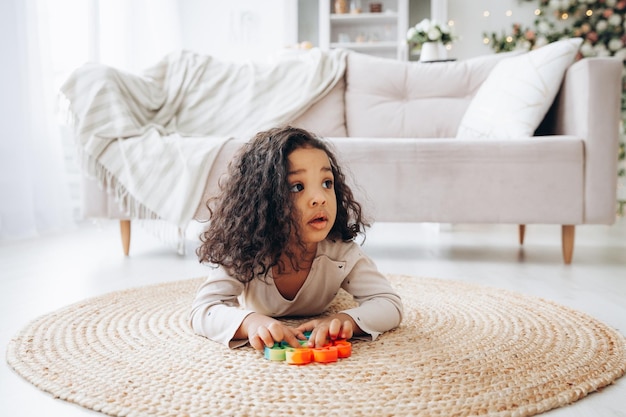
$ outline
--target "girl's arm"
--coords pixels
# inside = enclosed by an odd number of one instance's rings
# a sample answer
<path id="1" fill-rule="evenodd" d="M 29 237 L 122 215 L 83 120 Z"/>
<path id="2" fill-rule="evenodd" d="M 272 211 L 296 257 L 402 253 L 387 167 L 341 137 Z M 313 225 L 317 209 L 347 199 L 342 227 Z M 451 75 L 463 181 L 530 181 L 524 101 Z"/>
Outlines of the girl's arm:
<path id="1" fill-rule="evenodd" d="M 190 323 L 195 333 L 231 347 L 237 347 L 245 344 L 246 340 L 237 341 L 234 337 L 241 324 L 247 316 L 253 313 L 252 311 L 241 309 L 237 297 L 242 293 L 244 286 L 241 282 L 229 276 L 220 268 L 219 268 L 211 271 L 205 282 L 200 287 L 192 304 L 190 316 Z"/>
<path id="2" fill-rule="evenodd" d="M 398 326 L 402 320 L 403 308 L 401 300 L 384 275 L 379 272 L 373 261 L 369 258 L 356 246 L 352 246 L 348 254 L 344 255 L 347 260 L 346 264 L 350 271 L 341 284 L 342 288 L 352 295 L 359 306 L 338 313 L 329 317 L 311 320 L 299 326 L 297 330 L 306 331 L 312 331 L 310 345 L 324 345 L 328 340 L 348 338 L 355 336 L 369 335 L 373 341 L 382 333 Z"/>
<path id="3" fill-rule="evenodd" d="M 398 326 L 402 320 L 403 310 L 402 302 L 400 297 L 383 274 L 379 272 L 373 261 L 362 252 L 359 259 L 349 274 L 342 283 L 342 288 L 352 295 L 359 306 L 341 312 L 350 316 L 354 321 L 356 325 L 365 334 L 369 334 L 373 341 L 381 334 Z"/>
<path id="4" fill-rule="evenodd" d="M 244 290 L 244 284 L 228 275 L 223 269 L 219 268 L 212 271 L 207 279 L 199 289 L 193 302 L 190 317 L 190 323 L 194 331 L 198 334 L 233 348 L 245 345 L 248 341 L 256 349 L 263 349 L 265 345 L 272 346 L 274 342 L 284 340 L 294 347 L 298 347 L 297 337 L 304 339 L 303 333 L 285 325 L 277 320 L 270 317 L 240 308 L 238 297 Z"/>

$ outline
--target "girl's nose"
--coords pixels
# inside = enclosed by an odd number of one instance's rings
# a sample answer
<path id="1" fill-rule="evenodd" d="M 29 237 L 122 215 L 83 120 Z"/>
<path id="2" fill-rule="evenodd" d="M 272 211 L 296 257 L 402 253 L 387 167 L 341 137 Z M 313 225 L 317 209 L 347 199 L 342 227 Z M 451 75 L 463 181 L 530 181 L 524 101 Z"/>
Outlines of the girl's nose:
<path id="1" fill-rule="evenodd" d="M 314 193 L 314 194 L 311 198 L 310 203 L 312 207 L 316 207 L 320 205 L 322 205 L 322 206 L 326 204 L 326 199 L 324 194 L 322 191 L 318 191 Z"/>

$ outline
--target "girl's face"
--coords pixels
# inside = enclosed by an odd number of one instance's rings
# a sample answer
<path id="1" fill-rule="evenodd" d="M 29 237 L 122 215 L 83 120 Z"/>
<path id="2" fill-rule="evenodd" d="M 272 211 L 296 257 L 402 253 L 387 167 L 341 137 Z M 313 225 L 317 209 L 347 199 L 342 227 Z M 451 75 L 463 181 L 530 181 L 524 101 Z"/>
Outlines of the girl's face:
<path id="1" fill-rule="evenodd" d="M 304 244 L 316 244 L 326 238 L 334 224 L 337 212 L 337 202 L 334 187 L 334 178 L 329 159 L 325 151 L 314 148 L 297 148 L 288 157 L 288 183 L 294 199 L 295 206 L 299 215 L 299 232 Z"/>

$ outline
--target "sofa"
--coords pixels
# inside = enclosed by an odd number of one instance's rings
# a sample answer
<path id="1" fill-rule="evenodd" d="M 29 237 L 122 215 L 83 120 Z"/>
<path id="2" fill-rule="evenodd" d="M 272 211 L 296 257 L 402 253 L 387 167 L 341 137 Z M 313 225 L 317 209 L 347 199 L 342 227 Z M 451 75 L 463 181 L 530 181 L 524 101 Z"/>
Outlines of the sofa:
<path id="1" fill-rule="evenodd" d="M 554 78 L 554 92 L 540 100 L 539 118 L 521 135 L 509 132 L 462 136 L 461 128 L 472 104 L 498 64 L 507 60 L 515 71 L 520 64 L 512 61 L 531 52 L 488 55 L 461 61 L 427 63 L 398 61 L 352 52 L 346 53 L 346 71 L 330 91 L 298 117 L 284 122 L 309 130 L 331 141 L 348 172 L 358 199 L 363 203 L 366 213 L 376 222 L 410 222 L 506 224 L 518 225 L 520 245 L 524 240 L 525 226 L 531 224 L 561 225 L 563 262 L 570 265 L 573 255 L 576 225 L 611 224 L 615 221 L 617 165 L 622 63 L 614 58 L 571 59 Z M 83 180 L 83 213 L 85 217 L 120 219 L 123 251 L 128 255 L 131 222 L 139 217 L 124 214 L 113 196 L 107 193 L 94 180 L 85 176 Z M 203 197 L 195 213 L 194 219 L 207 219 L 206 198 L 216 192 L 219 180 L 238 148 L 249 138 L 236 136 L 221 148 L 203 186 Z M 495 92 L 516 81 L 507 79 L 495 85 Z M 487 123 L 507 118 L 497 114 L 488 114 Z"/>

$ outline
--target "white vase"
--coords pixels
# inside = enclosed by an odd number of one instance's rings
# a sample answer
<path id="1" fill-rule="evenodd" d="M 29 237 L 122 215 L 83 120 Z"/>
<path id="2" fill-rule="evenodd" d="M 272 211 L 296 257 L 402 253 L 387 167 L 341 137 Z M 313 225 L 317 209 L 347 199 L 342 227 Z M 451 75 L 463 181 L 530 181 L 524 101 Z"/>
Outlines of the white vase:
<path id="1" fill-rule="evenodd" d="M 422 45 L 419 60 L 422 61 L 434 61 L 439 59 L 439 46 L 438 42 L 427 42 Z"/>

